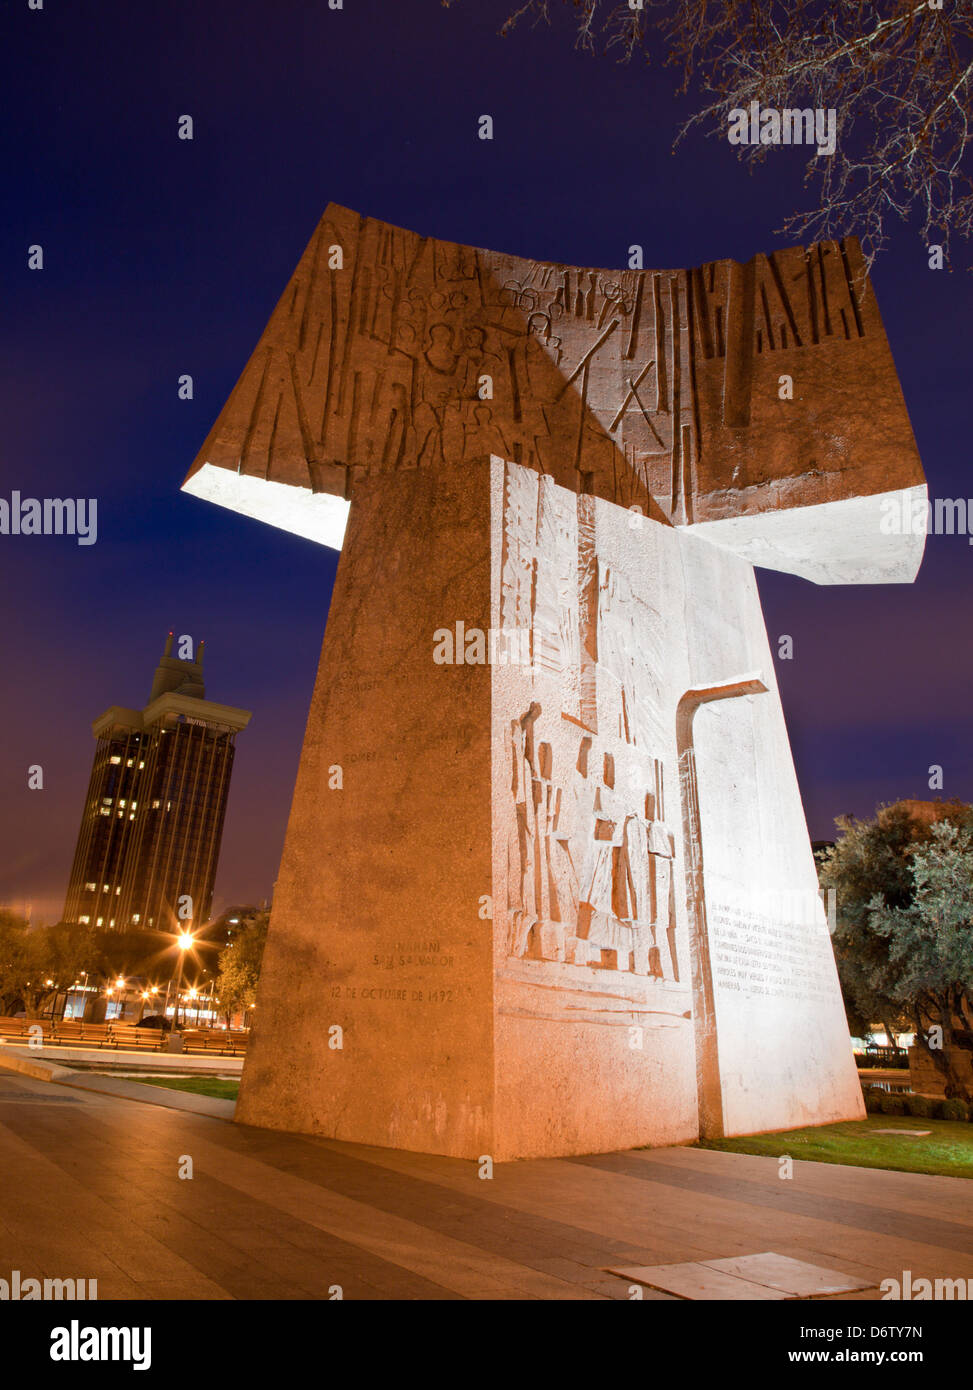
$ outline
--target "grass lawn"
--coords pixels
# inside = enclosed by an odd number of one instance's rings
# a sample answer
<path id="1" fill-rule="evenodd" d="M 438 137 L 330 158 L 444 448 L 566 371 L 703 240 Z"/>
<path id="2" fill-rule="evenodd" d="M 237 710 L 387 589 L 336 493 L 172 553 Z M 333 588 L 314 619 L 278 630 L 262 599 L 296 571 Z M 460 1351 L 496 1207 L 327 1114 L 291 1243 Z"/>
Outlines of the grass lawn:
<path id="1" fill-rule="evenodd" d="M 230 1080 L 204 1076 L 196 1077 L 138 1077 L 139 1084 L 149 1084 L 232 1101 L 237 1099 L 240 1082 L 235 1079 Z"/>
<path id="2" fill-rule="evenodd" d="M 776 1133 L 700 1142 L 697 1147 L 719 1151 L 774 1156 L 787 1155 L 795 1159 L 949 1176 L 973 1178 L 973 1123 L 922 1119 L 910 1116 L 870 1115 L 863 1121 L 839 1123 Z M 930 1130 L 928 1137 L 920 1138 L 875 1132 L 884 1129 Z"/>

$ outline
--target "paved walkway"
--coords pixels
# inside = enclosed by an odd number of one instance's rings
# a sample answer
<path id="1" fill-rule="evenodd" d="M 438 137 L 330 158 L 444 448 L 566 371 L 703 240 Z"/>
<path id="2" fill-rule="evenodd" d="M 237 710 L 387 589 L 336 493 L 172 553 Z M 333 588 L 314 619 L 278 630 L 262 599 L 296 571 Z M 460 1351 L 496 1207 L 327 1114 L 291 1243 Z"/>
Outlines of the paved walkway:
<path id="1" fill-rule="evenodd" d="M 777 1160 L 680 1148 L 500 1165 L 491 1180 L 480 1180 L 474 1163 L 317 1140 L 234 1125 L 222 1119 L 2 1071 L 0 1088 L 0 1276 L 97 1278 L 99 1298 L 327 1299 L 338 1285 L 347 1299 L 627 1299 L 629 1282 L 605 1272 L 607 1267 L 709 1260 L 772 1251 L 879 1283 L 886 1277 L 973 1278 L 973 1185 L 963 1180 L 795 1162 L 793 1180 L 779 1180 Z M 186 1156 L 192 1158 L 192 1180 L 177 1176 Z M 877 1288 L 843 1297 L 875 1299 Z M 646 1289 L 646 1299 L 668 1296 Z"/>

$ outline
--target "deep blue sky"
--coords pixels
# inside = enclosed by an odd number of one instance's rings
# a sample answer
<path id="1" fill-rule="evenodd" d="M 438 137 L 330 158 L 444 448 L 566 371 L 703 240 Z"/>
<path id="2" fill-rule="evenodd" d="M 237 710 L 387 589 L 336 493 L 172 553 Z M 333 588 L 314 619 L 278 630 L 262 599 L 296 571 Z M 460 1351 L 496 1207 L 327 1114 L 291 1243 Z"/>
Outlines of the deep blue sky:
<path id="1" fill-rule="evenodd" d="M 682 105 L 668 73 L 575 53 L 568 10 L 559 28 L 496 36 L 510 0 L 466 0 L 445 11 L 436 0 L 347 0 L 341 12 L 318 0 L 46 0 L 42 12 L 6 0 L 0 49 L 6 215 L 0 222 L 3 309 L 0 495 L 98 496 L 99 543 L 82 549 L 66 538 L 0 537 L 3 679 L 0 688 L 0 902 L 31 900 L 42 917 L 60 911 L 93 750 L 89 722 L 110 703 L 142 705 L 168 628 L 207 638 L 208 695 L 255 711 L 251 727 L 239 740 L 216 904 L 271 894 L 336 563 L 335 553 L 181 494 L 178 487 L 329 199 L 419 232 L 538 258 L 593 265 L 623 265 L 631 242 L 643 244 L 647 266 L 683 266 L 726 256 L 742 259 L 787 243 L 775 230 L 802 198 L 803 151 L 781 149 L 752 177 L 724 141 L 695 137 L 670 155 Z M 769 634 L 795 637 L 795 659 L 777 667 L 812 836 L 828 837 L 836 813 L 868 814 L 879 801 L 926 795 L 929 764 L 944 765 L 944 794 L 973 798 L 973 763 L 969 743 L 972 658 L 966 639 L 973 551 L 964 537 L 932 538 L 915 587 L 824 588 L 760 571 Z M 875 272 L 876 289 L 933 495 L 970 495 L 970 275 L 931 272 L 914 232 L 902 228 Z M 26 790 L 29 763 L 44 766 L 45 791 Z M 26 270 L 29 244 L 44 245 L 45 270 Z M 495 117 L 494 142 L 476 138 L 480 113 Z M 177 400 L 177 377 L 194 375 L 195 400 Z M 183 112 L 196 123 L 191 144 L 175 135 Z"/>

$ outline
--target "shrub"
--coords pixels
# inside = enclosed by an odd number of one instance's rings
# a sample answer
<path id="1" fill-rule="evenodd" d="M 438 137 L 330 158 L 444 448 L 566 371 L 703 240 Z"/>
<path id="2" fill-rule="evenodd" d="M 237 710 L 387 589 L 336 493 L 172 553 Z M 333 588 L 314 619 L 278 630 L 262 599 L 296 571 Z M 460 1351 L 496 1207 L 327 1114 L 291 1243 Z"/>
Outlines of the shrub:
<path id="1" fill-rule="evenodd" d="M 905 1098 L 907 1111 L 912 1117 L 927 1119 L 933 1118 L 939 1108 L 934 1098 L 917 1094 L 908 1094 Z"/>
<path id="2" fill-rule="evenodd" d="M 894 1094 L 886 1092 L 881 1096 L 879 1106 L 882 1114 L 894 1116 L 903 1116 L 907 1113 L 905 1098 L 902 1094 Z"/>
<path id="3" fill-rule="evenodd" d="M 947 1099 L 942 1102 L 942 1118 L 946 1120 L 965 1121 L 970 1120 L 970 1109 L 967 1103 L 960 1099 Z"/>
<path id="4" fill-rule="evenodd" d="M 880 1113 L 881 1108 L 880 1103 L 880 1098 L 883 1093 L 878 1087 L 870 1086 L 865 1086 L 863 1089 L 863 1097 L 867 1113 Z"/>

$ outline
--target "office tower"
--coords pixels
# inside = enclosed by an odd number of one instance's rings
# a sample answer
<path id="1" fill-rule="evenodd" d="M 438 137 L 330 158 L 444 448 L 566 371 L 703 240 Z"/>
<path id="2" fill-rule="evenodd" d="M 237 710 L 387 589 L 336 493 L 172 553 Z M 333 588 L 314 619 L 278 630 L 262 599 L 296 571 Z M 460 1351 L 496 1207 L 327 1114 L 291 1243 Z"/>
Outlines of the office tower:
<path id="1" fill-rule="evenodd" d="M 209 916 L 233 763 L 235 736 L 250 721 L 250 712 L 205 699 L 202 641 L 192 661 L 172 656 L 173 633 L 169 634 L 144 710 L 112 706 L 91 725 L 97 743 L 63 918 L 106 930 L 170 930 L 191 920 L 198 928 Z"/>

